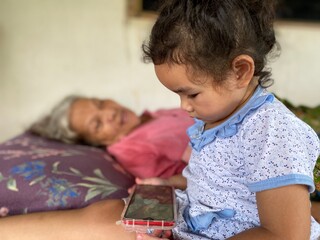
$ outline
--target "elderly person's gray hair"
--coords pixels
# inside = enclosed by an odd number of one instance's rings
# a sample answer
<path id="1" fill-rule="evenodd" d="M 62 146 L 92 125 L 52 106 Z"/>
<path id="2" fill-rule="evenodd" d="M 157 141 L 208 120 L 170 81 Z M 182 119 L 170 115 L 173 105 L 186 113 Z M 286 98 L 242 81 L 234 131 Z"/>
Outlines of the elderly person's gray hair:
<path id="1" fill-rule="evenodd" d="M 70 128 L 69 119 L 69 114 L 72 103 L 77 100 L 83 98 L 83 97 L 75 95 L 71 95 L 66 97 L 53 108 L 50 114 L 44 117 L 38 121 L 31 125 L 29 130 L 33 133 L 47 138 L 61 141 L 67 143 L 75 143 L 80 142 L 80 136 Z"/>

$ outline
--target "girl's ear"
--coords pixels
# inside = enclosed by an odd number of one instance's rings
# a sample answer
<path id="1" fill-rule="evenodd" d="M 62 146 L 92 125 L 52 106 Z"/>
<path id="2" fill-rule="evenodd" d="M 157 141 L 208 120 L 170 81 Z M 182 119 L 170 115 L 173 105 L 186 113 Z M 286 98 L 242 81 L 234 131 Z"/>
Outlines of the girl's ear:
<path id="1" fill-rule="evenodd" d="M 237 87 L 242 88 L 248 86 L 251 81 L 253 77 L 255 68 L 254 61 L 249 55 L 238 55 L 232 62 L 232 69 L 234 73 L 236 76 L 237 83 Z"/>

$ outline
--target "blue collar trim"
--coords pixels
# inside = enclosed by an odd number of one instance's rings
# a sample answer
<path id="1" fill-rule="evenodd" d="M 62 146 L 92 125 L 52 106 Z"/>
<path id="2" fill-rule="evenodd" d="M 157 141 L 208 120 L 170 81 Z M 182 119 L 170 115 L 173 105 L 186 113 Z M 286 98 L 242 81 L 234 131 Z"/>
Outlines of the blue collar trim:
<path id="1" fill-rule="evenodd" d="M 264 90 L 262 87 L 258 86 L 254 93 L 248 102 L 240 109 L 228 119 L 226 121 L 215 127 L 204 131 L 205 123 L 201 120 L 195 118 L 195 124 L 188 128 L 187 133 L 189 136 L 191 145 L 193 149 L 199 152 L 202 148 L 208 144 L 213 141 L 218 137 L 221 138 L 225 138 L 230 137 L 234 135 L 238 132 L 238 126 L 249 113 L 257 109 L 261 106 L 268 102 L 273 102 L 274 98 L 274 95 Z"/>

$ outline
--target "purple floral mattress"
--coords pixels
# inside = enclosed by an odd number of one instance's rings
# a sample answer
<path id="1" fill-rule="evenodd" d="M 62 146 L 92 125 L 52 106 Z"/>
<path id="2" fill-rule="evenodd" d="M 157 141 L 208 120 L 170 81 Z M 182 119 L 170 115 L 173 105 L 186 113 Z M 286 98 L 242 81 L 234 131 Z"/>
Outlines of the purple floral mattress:
<path id="1" fill-rule="evenodd" d="M 103 149 L 81 145 L 74 145 L 66 144 L 46 139 L 26 132 L 10 140 L 0 144 L 0 216 L 11 215 L 50 210 L 80 208 L 92 203 L 103 199 L 116 198 L 122 198 L 127 196 L 127 189 L 134 184 L 134 178 L 129 174 Z"/>

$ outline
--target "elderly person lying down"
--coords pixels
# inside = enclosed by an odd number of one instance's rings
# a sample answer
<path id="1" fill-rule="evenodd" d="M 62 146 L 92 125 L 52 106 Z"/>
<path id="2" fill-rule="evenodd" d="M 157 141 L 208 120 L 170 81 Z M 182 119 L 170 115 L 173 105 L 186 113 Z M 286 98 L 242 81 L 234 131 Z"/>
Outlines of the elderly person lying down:
<path id="1" fill-rule="evenodd" d="M 68 143 L 84 143 L 97 146 L 106 146 L 108 152 L 114 156 L 123 166 L 127 170 L 136 177 L 143 178 L 158 177 L 167 178 L 176 174 L 180 174 L 185 166 L 189 158 L 188 137 L 185 130 L 195 122 L 186 112 L 180 109 L 164 109 L 152 112 L 150 111 L 145 111 L 140 115 L 110 99 L 104 99 L 90 98 L 82 96 L 68 96 L 56 105 L 52 110 L 50 114 L 44 117 L 32 125 L 30 130 L 38 135 Z"/>

